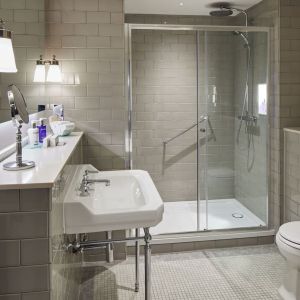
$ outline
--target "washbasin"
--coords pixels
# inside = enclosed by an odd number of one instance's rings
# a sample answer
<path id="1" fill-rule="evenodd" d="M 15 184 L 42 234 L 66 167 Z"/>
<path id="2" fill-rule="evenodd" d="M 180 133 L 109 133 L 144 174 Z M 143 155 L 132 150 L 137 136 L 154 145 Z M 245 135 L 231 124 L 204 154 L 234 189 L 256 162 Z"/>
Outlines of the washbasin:
<path id="1" fill-rule="evenodd" d="M 64 216 L 65 234 L 71 234 L 106 231 L 153 227 L 159 223 L 162 219 L 164 208 L 162 200 L 148 172 L 139 170 L 103 171 L 96 173 L 88 174 L 88 179 L 94 181 L 105 180 L 109 180 L 109 185 L 102 182 L 95 182 L 89 185 L 88 193 L 83 193 L 80 187 L 85 170 L 96 172 L 98 171 L 91 165 L 79 165 L 76 169 L 75 174 L 64 199 Z"/>

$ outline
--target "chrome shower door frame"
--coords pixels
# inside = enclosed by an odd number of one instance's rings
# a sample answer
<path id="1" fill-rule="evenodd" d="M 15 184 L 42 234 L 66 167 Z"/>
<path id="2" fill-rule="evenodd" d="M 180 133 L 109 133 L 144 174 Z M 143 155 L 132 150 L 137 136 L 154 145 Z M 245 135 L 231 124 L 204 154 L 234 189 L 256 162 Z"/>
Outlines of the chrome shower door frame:
<path id="1" fill-rule="evenodd" d="M 199 44 L 199 32 L 228 32 L 232 31 L 251 32 L 264 32 L 268 34 L 268 38 L 267 85 L 268 89 L 267 94 L 268 103 L 267 112 L 267 116 L 268 120 L 267 125 L 267 136 L 269 136 L 270 128 L 270 93 L 270 87 L 269 80 L 270 76 L 269 72 L 270 68 L 270 34 L 271 30 L 269 27 L 245 26 L 224 26 L 202 25 L 183 25 L 157 24 L 124 24 L 125 46 L 125 93 L 127 101 L 127 127 L 125 131 L 125 165 L 126 169 L 132 169 L 133 165 L 132 150 L 132 119 L 133 105 L 132 82 L 132 30 L 156 30 L 195 31 L 197 40 L 196 44 L 197 58 L 197 111 L 198 113 L 199 97 L 199 54 L 198 50 Z M 200 163 L 199 154 L 199 125 L 198 123 L 197 138 L 198 147 L 197 154 L 197 216 L 197 228 L 196 232 L 200 231 L 200 197 L 199 188 L 200 176 L 199 167 Z M 268 187 L 267 204 L 267 223 L 265 227 L 261 227 L 260 229 L 265 229 L 269 227 L 269 216 L 270 212 L 269 203 L 270 186 L 267 182 Z M 270 173 L 269 165 L 270 151 L 270 144 L 269 139 L 266 141 L 267 153 L 267 162 L 266 167 L 268 178 Z M 206 224 L 208 224 L 208 187 L 206 183 L 205 187 L 206 213 Z M 205 181 L 207 181 L 207 162 L 205 162 L 206 168 Z M 253 227 L 249 228 L 238 229 L 240 230 L 246 230 L 253 229 Z M 211 231 L 223 231 L 224 229 L 219 230 L 208 230 Z M 206 124 L 206 133 L 207 129 L 208 124 Z M 197 119 L 199 121 L 199 113 Z"/>

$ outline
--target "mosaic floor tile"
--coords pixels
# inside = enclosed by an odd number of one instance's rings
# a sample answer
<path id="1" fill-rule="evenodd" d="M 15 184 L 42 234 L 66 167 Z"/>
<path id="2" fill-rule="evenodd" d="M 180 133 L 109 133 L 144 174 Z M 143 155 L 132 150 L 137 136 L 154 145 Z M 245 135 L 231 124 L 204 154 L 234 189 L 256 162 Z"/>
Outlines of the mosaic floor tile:
<path id="1" fill-rule="evenodd" d="M 153 300 L 246 300 L 264 300 L 279 299 L 277 292 L 283 274 L 286 268 L 285 262 L 274 245 L 258 246 L 197 251 L 180 253 L 152 255 L 152 290 Z M 141 257 L 140 271 L 141 277 L 141 289 L 139 293 L 134 293 L 134 257 L 129 257 L 127 261 L 118 262 L 107 264 L 86 263 L 83 269 L 81 287 L 80 300 L 137 300 L 144 299 L 144 290 L 143 257 Z"/>

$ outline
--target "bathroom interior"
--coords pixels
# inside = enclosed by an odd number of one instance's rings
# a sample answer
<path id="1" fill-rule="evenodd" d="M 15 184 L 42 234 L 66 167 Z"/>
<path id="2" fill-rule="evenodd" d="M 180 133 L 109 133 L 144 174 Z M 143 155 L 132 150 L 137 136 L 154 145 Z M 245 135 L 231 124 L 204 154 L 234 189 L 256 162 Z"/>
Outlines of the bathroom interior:
<path id="1" fill-rule="evenodd" d="M 0 0 L 0 300 L 50 300 L 203 299 L 271 299 L 300 300 L 300 18 L 300 3 L 295 0 L 233 0 L 229 2 L 181 0 Z"/>

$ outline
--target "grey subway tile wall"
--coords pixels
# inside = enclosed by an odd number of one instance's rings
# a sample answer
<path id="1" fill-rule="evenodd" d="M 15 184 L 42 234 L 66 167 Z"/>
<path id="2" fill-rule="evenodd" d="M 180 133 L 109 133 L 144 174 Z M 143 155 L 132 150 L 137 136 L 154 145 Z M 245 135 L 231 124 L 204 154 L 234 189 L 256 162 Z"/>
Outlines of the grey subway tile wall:
<path id="1" fill-rule="evenodd" d="M 47 246 L 49 239 L 48 211 L 41 211 L 36 207 L 35 211 L 25 212 L 21 211 L 20 202 L 20 190 L 3 191 L 1 193 L 1 202 L 8 198 L 17 204 L 12 207 L 1 206 L 0 211 L 1 234 L 0 235 L 0 294 L 3 299 L 14 299 L 14 297 L 21 297 L 21 293 L 28 293 L 40 291 L 48 291 L 50 287 L 49 250 Z M 32 191 L 28 190 L 29 194 Z M 43 204 L 45 202 L 41 199 Z"/>
<path id="2" fill-rule="evenodd" d="M 235 101 L 236 113 L 234 133 L 235 143 L 235 195 L 238 200 L 258 217 L 266 223 L 268 219 L 268 190 L 267 161 L 268 153 L 267 149 L 268 133 L 268 116 L 264 115 L 259 112 L 258 96 L 258 89 L 259 85 L 266 84 L 268 79 L 268 35 L 265 33 L 249 33 L 248 38 L 250 42 L 251 59 L 249 73 L 249 113 L 257 118 L 256 122 L 252 124 L 246 130 L 245 122 L 240 123 L 238 116 L 242 114 L 242 110 L 245 91 L 245 84 L 246 80 L 240 80 L 245 77 L 247 72 L 247 64 L 245 58 L 247 51 L 240 39 L 236 39 L 236 62 L 237 60 L 235 75 Z"/>
<path id="3" fill-rule="evenodd" d="M 279 75 L 280 63 L 280 27 L 281 25 L 279 13 L 279 0 L 264 0 L 248 10 L 249 18 L 251 25 L 256 26 L 266 26 L 270 28 L 270 38 L 269 81 L 269 95 L 268 112 L 269 116 L 268 131 L 269 131 L 268 138 L 268 150 L 269 160 L 268 164 L 269 176 L 268 181 L 269 189 L 268 193 L 269 199 L 268 205 L 269 215 L 269 224 L 271 228 L 273 227 L 278 228 L 280 224 L 281 198 L 281 191 L 282 187 L 281 182 L 280 157 L 283 149 L 280 143 L 280 79 Z M 243 22 L 240 18 L 238 22 Z"/>
<path id="4" fill-rule="evenodd" d="M 77 129 L 85 131 L 84 156 L 86 163 L 91 163 L 99 169 L 122 169 L 125 165 L 124 141 L 125 137 L 125 121 L 127 104 L 124 98 L 124 67 L 123 0 L 91 0 L 87 1 L 63 0 L 22 0 L 17 3 L 9 1 L 0 1 L 0 16 L 7 20 L 7 27 L 14 31 L 13 42 L 17 62 L 18 74 L 1 74 L 0 84 L 2 92 L 2 96 L 0 100 L 0 121 L 9 120 L 8 102 L 5 93 L 6 86 L 11 83 L 17 84 L 25 96 L 30 112 L 37 111 L 37 104 L 64 104 L 66 118 L 76 122 Z M 55 54 L 60 63 L 63 77 L 63 84 L 43 84 L 33 83 L 33 75 L 36 61 L 41 53 L 48 60 Z"/>
<path id="5" fill-rule="evenodd" d="M 285 203 L 284 208 L 284 220 L 287 222 L 296 221 L 300 221 L 300 208 L 299 189 L 300 191 L 299 183 L 300 177 L 299 166 L 300 160 L 299 162 L 300 136 L 299 131 L 284 131 L 284 148 L 285 146 L 284 155 L 284 199 Z"/>
<path id="6" fill-rule="evenodd" d="M 300 13 L 300 3 L 297 1 L 280 0 L 280 80 L 280 146 L 281 150 L 280 154 L 281 167 L 280 165 L 281 183 L 282 188 L 284 185 L 284 175 L 283 156 L 283 146 L 284 142 L 283 131 L 282 129 L 286 127 L 300 127 L 300 100 L 299 78 L 300 71 L 299 67 L 300 59 L 300 35 L 299 21 Z M 282 221 L 287 222 L 295 219 L 298 214 L 293 215 L 292 211 L 284 216 L 284 207 L 292 208 L 294 203 L 292 198 L 284 197 L 283 187 L 281 190 L 281 213 Z M 295 144 L 295 149 L 298 149 L 297 145 Z M 282 200 L 285 199 L 285 204 Z M 295 190 L 296 186 L 293 187 Z"/>
<path id="7" fill-rule="evenodd" d="M 144 169 L 150 173 L 164 201 L 189 200 L 195 200 L 197 196 L 197 150 L 196 139 L 197 133 L 195 128 L 189 132 L 168 144 L 164 148 L 163 143 L 167 139 L 171 138 L 187 128 L 197 122 L 197 98 L 196 93 L 197 81 L 196 76 L 197 72 L 196 57 L 196 37 L 195 32 L 184 31 L 180 32 L 141 30 L 134 30 L 132 34 L 133 80 L 133 168 Z"/>

